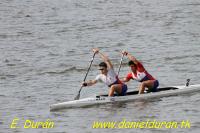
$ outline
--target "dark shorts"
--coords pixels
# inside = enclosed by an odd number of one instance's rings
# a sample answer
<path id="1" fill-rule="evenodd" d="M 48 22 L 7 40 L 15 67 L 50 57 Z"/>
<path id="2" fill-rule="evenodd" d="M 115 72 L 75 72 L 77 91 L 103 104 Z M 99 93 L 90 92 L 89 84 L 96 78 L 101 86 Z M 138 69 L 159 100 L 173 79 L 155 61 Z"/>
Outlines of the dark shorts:
<path id="1" fill-rule="evenodd" d="M 122 84 L 122 90 L 121 94 L 118 95 L 122 96 L 125 96 L 128 89 L 127 85 L 126 84 Z"/>
<path id="2" fill-rule="evenodd" d="M 159 85 L 159 81 L 157 80 L 155 80 L 154 83 L 153 88 L 149 89 L 149 92 L 157 92 L 157 89 Z"/>

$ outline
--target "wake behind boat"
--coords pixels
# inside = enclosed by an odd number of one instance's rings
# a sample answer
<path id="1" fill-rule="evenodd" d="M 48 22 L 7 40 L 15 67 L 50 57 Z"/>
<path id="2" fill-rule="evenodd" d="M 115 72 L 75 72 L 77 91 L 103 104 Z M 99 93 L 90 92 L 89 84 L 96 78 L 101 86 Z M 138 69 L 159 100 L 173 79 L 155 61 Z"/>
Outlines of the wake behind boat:
<path id="1" fill-rule="evenodd" d="M 50 111 L 52 111 L 62 109 L 73 108 L 77 108 L 89 106 L 93 105 L 104 104 L 113 102 L 132 101 L 143 99 L 159 98 L 161 97 L 172 96 L 180 94 L 184 94 L 191 93 L 195 92 L 200 91 L 200 84 L 192 85 L 186 84 L 186 86 L 175 86 L 169 87 L 159 88 L 157 92 L 152 93 L 145 92 L 147 93 L 138 95 L 138 91 L 134 91 L 128 92 L 126 96 L 122 96 L 108 97 L 108 95 L 95 96 L 78 100 L 69 101 L 56 104 L 50 105 Z"/>

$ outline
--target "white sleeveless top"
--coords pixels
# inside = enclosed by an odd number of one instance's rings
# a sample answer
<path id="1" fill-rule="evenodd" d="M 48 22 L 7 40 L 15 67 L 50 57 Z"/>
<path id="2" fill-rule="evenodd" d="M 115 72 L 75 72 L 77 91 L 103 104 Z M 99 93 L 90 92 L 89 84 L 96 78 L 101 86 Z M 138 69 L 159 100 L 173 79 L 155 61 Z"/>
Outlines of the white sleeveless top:
<path id="1" fill-rule="evenodd" d="M 114 71 L 113 69 L 109 69 L 107 75 L 107 76 L 103 74 L 100 74 L 96 76 L 95 80 L 98 81 L 104 82 L 108 87 L 110 85 L 117 81 L 117 75 Z"/>

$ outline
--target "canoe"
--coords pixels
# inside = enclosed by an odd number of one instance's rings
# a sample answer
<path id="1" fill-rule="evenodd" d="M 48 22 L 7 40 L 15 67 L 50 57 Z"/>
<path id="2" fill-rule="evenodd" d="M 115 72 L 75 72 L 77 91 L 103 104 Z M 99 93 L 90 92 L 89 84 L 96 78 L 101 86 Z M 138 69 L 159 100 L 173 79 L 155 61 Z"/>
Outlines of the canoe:
<path id="1" fill-rule="evenodd" d="M 82 98 L 84 99 L 70 101 L 54 104 L 50 105 L 50 111 L 61 110 L 59 109 L 76 108 L 85 107 L 87 106 L 103 104 L 114 102 L 131 101 L 133 101 L 143 99 L 159 98 L 161 97 L 172 96 L 180 94 L 186 94 L 200 91 L 200 84 L 196 84 L 196 85 L 177 86 L 158 88 L 158 92 L 146 92 L 143 94 L 138 95 L 138 91 L 133 91 L 127 92 L 127 95 L 125 96 L 120 96 L 108 97 L 108 95 L 100 95 L 94 96 L 87 98 Z"/>

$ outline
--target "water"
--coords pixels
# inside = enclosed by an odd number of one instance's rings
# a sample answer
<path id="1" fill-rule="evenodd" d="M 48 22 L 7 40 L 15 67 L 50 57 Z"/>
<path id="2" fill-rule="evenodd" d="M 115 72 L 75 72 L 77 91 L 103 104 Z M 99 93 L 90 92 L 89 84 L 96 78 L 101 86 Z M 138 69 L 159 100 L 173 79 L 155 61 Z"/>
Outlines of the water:
<path id="1" fill-rule="evenodd" d="M 195 94 L 155 99 L 151 101 L 132 102 L 120 104 L 110 104 L 88 108 L 74 109 L 55 112 L 49 112 L 49 105 L 51 104 L 73 99 L 77 92 L 83 79 L 92 55 L 91 49 L 95 47 L 99 48 L 110 57 L 117 71 L 120 60 L 120 50 L 127 50 L 132 53 L 135 57 L 142 61 L 146 69 L 155 77 L 160 80 L 160 86 L 181 85 L 185 84 L 187 78 L 190 78 L 192 84 L 199 84 L 200 63 L 200 2 L 197 0 L 181 0 L 177 1 L 171 0 L 162 1 L 156 0 L 142 0 L 138 1 L 124 0 L 95 0 L 91 1 L 83 0 L 32 0 L 1 0 L 0 5 L 0 103 L 0 132 L 40 132 L 38 133 L 47 132 L 65 133 L 72 132 L 83 133 L 115 131 L 116 133 L 123 132 L 197 132 L 200 128 L 199 124 L 200 108 L 200 94 Z M 92 125 L 94 121 L 121 121 L 124 119 L 131 121 L 137 120 L 144 121 L 148 119 L 152 120 L 169 121 L 176 121 L 189 120 L 191 123 L 191 129 L 112 129 L 92 129 Z M 23 129 L 23 122 L 28 119 L 39 121 L 46 121 L 48 118 L 55 122 L 55 128 L 51 129 Z M 107 92 L 107 88 L 101 84 L 97 84 L 96 86 L 83 89 L 81 93 L 82 98 L 98 93 Z M 100 61 L 99 57 L 95 57 L 95 60 L 87 79 L 93 79 L 98 72 L 96 68 Z M 10 129 L 10 125 L 14 118 L 19 118 L 19 128 L 15 129 Z M 125 59 L 121 69 L 120 75 L 124 76 L 129 70 L 126 65 L 127 59 Z M 132 91 L 139 84 L 133 81 L 128 84 Z"/>

